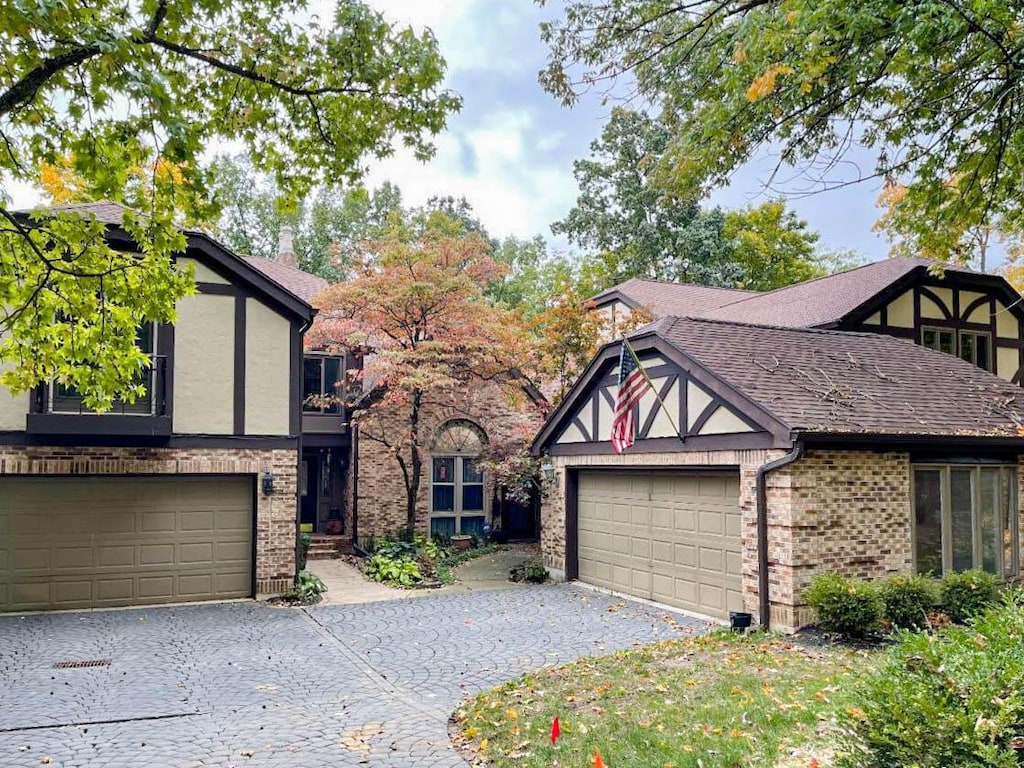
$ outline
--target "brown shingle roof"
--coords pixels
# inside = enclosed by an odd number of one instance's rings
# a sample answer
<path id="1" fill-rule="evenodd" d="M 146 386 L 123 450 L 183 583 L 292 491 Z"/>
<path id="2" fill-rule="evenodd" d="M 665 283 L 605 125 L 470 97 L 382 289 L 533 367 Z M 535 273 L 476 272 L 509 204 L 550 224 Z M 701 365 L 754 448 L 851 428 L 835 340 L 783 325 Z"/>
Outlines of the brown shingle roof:
<path id="1" fill-rule="evenodd" d="M 99 201 L 90 203 L 49 206 L 37 209 L 30 212 L 70 212 L 77 213 L 83 217 L 88 218 L 92 217 L 103 223 L 118 225 L 122 224 L 124 213 L 129 209 L 118 203 L 110 201 Z"/>
<path id="2" fill-rule="evenodd" d="M 632 278 L 595 296 L 592 300 L 599 306 L 619 292 L 638 305 L 648 308 L 656 316 L 673 316 L 678 315 L 695 316 L 724 305 L 757 294 L 753 292 L 735 289 L 656 281 Z"/>
<path id="3" fill-rule="evenodd" d="M 647 327 L 795 431 L 919 435 L 970 435 L 1017 436 L 1024 421 L 1024 390 L 955 357 L 888 336 L 873 334 L 757 326 L 697 319 L 670 318 Z"/>
<path id="4" fill-rule="evenodd" d="M 243 259 L 250 265 L 287 290 L 301 298 L 308 303 L 315 294 L 327 287 L 328 281 L 320 277 L 294 267 L 289 266 L 275 260 L 262 257 L 247 256 Z"/>

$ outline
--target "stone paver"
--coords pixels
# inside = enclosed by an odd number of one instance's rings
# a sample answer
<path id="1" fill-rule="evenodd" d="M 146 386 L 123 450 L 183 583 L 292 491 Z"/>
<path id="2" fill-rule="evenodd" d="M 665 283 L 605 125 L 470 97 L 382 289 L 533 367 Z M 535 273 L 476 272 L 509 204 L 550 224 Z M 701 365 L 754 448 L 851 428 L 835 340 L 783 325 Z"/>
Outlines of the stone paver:
<path id="1" fill-rule="evenodd" d="M 245 602 L 138 610 L 0 617 L 0 766 L 107 766 L 111 768 L 221 766 L 316 768 L 323 766 L 464 766 L 449 744 L 446 721 L 461 699 L 532 669 L 703 630 L 702 623 L 565 585 L 553 585 L 338 606 L 323 605 L 303 610 L 279 608 Z M 109 658 L 110 667 L 53 670 L 56 661 Z"/>

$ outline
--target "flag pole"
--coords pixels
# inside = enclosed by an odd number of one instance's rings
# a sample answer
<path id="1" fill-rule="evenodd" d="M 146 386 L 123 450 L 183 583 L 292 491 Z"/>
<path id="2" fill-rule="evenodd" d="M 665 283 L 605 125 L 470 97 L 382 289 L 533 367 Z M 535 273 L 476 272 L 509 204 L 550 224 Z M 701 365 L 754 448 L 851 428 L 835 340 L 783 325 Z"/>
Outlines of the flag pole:
<path id="1" fill-rule="evenodd" d="M 624 346 L 629 352 L 644 377 L 649 385 L 657 400 L 669 420 L 679 439 L 684 442 L 684 438 L 671 413 L 654 384 L 625 335 L 622 335 L 622 341 Z M 679 386 L 683 386 L 683 382 L 681 378 L 678 379 Z"/>

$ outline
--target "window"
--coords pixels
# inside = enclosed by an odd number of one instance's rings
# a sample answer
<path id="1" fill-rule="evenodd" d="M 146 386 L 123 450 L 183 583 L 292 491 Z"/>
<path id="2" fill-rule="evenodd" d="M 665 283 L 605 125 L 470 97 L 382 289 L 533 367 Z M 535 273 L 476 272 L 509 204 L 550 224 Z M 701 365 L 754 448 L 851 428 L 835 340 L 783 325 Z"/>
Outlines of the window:
<path id="1" fill-rule="evenodd" d="M 434 442 L 431 464 L 431 487 L 430 534 L 447 538 L 456 534 L 482 535 L 486 518 L 484 476 L 478 465 L 487 439 L 477 425 L 463 420 L 454 420 L 442 425 Z"/>
<path id="2" fill-rule="evenodd" d="M 157 377 L 161 369 L 161 360 L 158 356 L 156 327 L 155 323 L 147 322 L 139 326 L 136 339 L 136 346 L 150 357 L 152 362 L 151 366 L 140 370 L 137 376 L 139 383 L 145 387 L 144 393 L 140 394 L 133 403 L 118 400 L 113 403 L 110 413 L 138 415 L 155 415 L 157 410 Z M 55 381 L 50 389 L 50 410 L 54 413 L 83 413 L 88 412 L 82 401 L 82 396 L 74 386 Z"/>
<path id="3" fill-rule="evenodd" d="M 303 413 L 338 414 L 342 411 L 340 403 L 334 402 L 324 404 L 309 402 L 310 398 L 316 398 L 328 395 L 337 395 L 341 393 L 343 385 L 344 366 L 340 357 L 315 356 L 305 356 L 303 362 Z"/>
<path id="4" fill-rule="evenodd" d="M 978 568 L 1006 578 L 1015 578 L 1019 569 L 1018 508 L 1015 486 L 1016 466 L 977 465 L 919 465 L 914 468 L 914 551 L 916 572 L 939 574 Z"/>
<path id="5" fill-rule="evenodd" d="M 923 327 L 922 332 L 922 345 L 948 354 L 954 354 L 975 365 L 986 370 L 991 370 L 991 341 L 990 334 L 985 332 L 927 327 Z"/>

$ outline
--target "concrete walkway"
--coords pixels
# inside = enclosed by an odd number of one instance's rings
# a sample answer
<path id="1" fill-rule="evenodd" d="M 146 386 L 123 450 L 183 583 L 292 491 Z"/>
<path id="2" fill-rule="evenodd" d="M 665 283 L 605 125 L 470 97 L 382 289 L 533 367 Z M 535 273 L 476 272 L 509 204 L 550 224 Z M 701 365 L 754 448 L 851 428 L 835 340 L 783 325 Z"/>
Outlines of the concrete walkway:
<path id="1" fill-rule="evenodd" d="M 535 547 L 526 545 L 511 545 L 507 548 L 475 559 L 463 564 L 453 571 L 456 582 L 439 589 L 397 589 L 367 580 L 355 567 L 343 560 L 310 560 L 306 568 L 322 580 L 328 588 L 320 605 L 349 605 L 443 594 L 462 594 L 479 591 L 503 590 L 520 588 L 524 585 L 509 581 L 509 570 L 537 554 Z"/>

